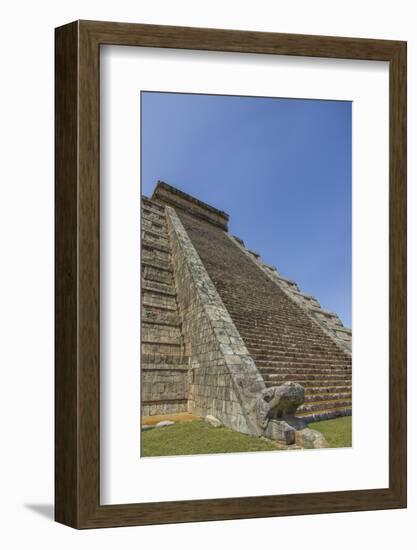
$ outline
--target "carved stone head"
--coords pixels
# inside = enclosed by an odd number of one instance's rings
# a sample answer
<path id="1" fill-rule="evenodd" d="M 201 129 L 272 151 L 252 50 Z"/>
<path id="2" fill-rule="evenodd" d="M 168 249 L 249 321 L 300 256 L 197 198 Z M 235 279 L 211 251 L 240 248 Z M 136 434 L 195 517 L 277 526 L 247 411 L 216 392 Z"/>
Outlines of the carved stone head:
<path id="1" fill-rule="evenodd" d="M 295 382 L 285 382 L 284 384 L 264 389 L 257 401 L 257 415 L 260 426 L 265 429 L 269 421 L 273 419 L 280 419 L 293 415 L 298 407 L 304 402 L 304 387 Z"/>

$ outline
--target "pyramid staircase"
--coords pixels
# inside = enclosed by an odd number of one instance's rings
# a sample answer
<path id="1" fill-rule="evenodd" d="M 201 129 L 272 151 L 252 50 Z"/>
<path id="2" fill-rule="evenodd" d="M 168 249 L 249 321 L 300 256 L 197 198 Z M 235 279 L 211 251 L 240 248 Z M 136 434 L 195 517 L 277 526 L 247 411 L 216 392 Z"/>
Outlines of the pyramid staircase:
<path id="1" fill-rule="evenodd" d="M 177 212 L 187 232 L 235 325 L 267 386 L 276 386 L 286 381 L 296 381 L 305 387 L 305 403 L 297 410 L 297 416 L 313 421 L 351 414 L 352 398 L 352 383 L 351 354 L 336 343 L 306 312 L 303 308 L 262 271 L 222 228 L 190 214 L 178 207 Z M 315 307 L 320 305 L 314 300 Z"/>
<path id="2" fill-rule="evenodd" d="M 170 246 L 167 231 L 167 223 L 163 206 L 143 197 L 142 202 L 142 221 L 141 234 L 142 258 L 141 262 L 142 274 L 141 290 L 142 294 L 141 345 L 141 399 L 143 416 L 182 412 L 187 410 L 188 390 L 188 358 L 184 354 L 184 348 L 174 282 Z"/>

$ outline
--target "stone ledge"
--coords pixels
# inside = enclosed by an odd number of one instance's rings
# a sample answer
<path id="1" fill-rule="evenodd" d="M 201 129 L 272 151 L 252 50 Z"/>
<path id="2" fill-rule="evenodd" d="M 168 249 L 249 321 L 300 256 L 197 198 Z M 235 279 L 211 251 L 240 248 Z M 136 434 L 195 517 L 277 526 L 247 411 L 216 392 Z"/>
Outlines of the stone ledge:
<path id="1" fill-rule="evenodd" d="M 156 210 L 157 210 L 163 213 L 164 209 L 164 207 L 160 205 L 153 202 L 152 201 L 152 200 L 144 195 L 141 196 L 142 204 L 145 205 L 146 205 L 146 207 Z"/>
<path id="2" fill-rule="evenodd" d="M 147 259 L 148 258 L 142 258 L 141 264 L 144 266 L 151 267 L 158 270 L 170 273 L 171 273 L 172 275 L 173 271 L 172 267 L 164 266 L 163 267 L 161 262 L 161 264 L 157 263 L 155 263 L 155 261 Z"/>
<path id="3" fill-rule="evenodd" d="M 143 212 L 142 214 L 145 219 L 153 220 L 152 219 L 152 217 L 148 217 L 148 215 L 154 216 L 158 216 L 159 219 L 163 221 L 165 218 L 164 213 L 161 211 L 157 210 L 154 208 L 147 205 L 146 204 L 143 208 Z"/>
<path id="4" fill-rule="evenodd" d="M 265 268 L 271 270 L 269 271 L 277 272 L 277 270 L 276 266 L 262 262 L 262 266 Z"/>
<path id="5" fill-rule="evenodd" d="M 293 280 L 285 277 L 277 273 L 276 272 L 275 277 L 278 279 L 291 286 L 297 287 L 298 289 L 297 283 Z"/>
<path id="6" fill-rule="evenodd" d="M 305 293 L 301 291 L 293 290 L 292 289 L 292 293 L 305 299 L 311 301 L 309 300 L 317 301 L 315 302 L 319 301 L 313 296 Z"/>
<path id="7" fill-rule="evenodd" d="M 353 329 L 344 327 L 340 326 L 342 327 L 335 327 L 335 331 L 345 333 L 349 335 L 352 335 L 352 330 Z"/>
<path id="8" fill-rule="evenodd" d="M 326 310 L 322 308 L 318 308 L 314 306 L 313 306 L 311 307 L 310 308 L 313 313 L 315 313 L 320 314 L 330 318 L 339 318 L 337 314 L 328 310 Z"/>
<path id="9" fill-rule="evenodd" d="M 174 297 L 176 296 L 176 292 L 172 289 L 159 288 L 155 285 L 151 284 L 149 284 L 146 279 L 146 282 L 142 282 L 142 286 L 141 288 L 143 292 L 146 291 L 152 293 L 157 294 Z"/>
<path id="10" fill-rule="evenodd" d="M 223 211 L 217 209 L 193 197 L 182 191 L 173 187 L 162 181 L 158 181 L 152 196 L 152 200 L 160 201 L 166 204 L 183 210 L 198 218 L 203 219 L 227 231 L 228 225 L 229 215 Z"/>
<path id="11" fill-rule="evenodd" d="M 170 251 L 169 246 L 144 239 L 142 239 L 142 248 L 146 248 L 152 250 L 156 250 L 164 253 L 169 254 Z"/>

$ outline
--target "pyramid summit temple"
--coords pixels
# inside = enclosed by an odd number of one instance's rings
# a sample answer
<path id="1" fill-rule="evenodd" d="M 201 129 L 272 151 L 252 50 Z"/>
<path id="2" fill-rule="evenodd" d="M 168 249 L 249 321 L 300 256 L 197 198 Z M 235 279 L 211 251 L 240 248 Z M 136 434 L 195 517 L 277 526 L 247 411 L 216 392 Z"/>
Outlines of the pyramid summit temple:
<path id="1" fill-rule="evenodd" d="M 244 242 L 228 232 L 229 215 L 163 182 L 158 182 L 151 198 L 141 197 L 141 267 L 142 271 L 141 360 L 141 416 L 188 412 L 204 417 L 211 414 L 226 426 L 243 433 L 267 437 L 289 444 L 294 443 L 297 430 L 303 429 L 309 422 L 352 414 L 351 329 L 345 328 L 336 313 L 324 310 L 315 298 L 302 292 L 295 282 L 282 276 L 275 267 L 263 262 L 260 254 L 246 248 Z"/>

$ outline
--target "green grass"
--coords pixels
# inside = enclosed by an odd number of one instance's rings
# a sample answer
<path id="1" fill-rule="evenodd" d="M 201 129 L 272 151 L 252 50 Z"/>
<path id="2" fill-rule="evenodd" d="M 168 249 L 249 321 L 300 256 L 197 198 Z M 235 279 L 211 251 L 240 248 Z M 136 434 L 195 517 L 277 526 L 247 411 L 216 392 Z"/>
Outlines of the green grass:
<path id="1" fill-rule="evenodd" d="M 168 427 L 154 429 L 142 432 L 142 457 L 159 456 L 188 455 L 238 452 L 271 451 L 279 450 L 279 446 L 272 442 L 256 437 L 242 434 L 225 427 L 215 428 L 203 421 L 180 422 Z M 342 417 L 309 424 L 310 428 L 320 431 L 326 438 L 330 448 L 351 446 L 351 417 Z"/>
<path id="2" fill-rule="evenodd" d="M 157 456 L 186 455 L 256 451 L 273 451 L 278 449 L 274 443 L 252 436 L 242 434 L 225 427 L 213 427 L 203 421 L 195 421 L 175 424 L 175 425 L 142 432 L 142 457 Z"/>
<path id="3" fill-rule="evenodd" d="M 346 416 L 328 420 L 308 424 L 310 428 L 321 432 L 325 437 L 328 443 L 329 448 L 344 447 L 352 447 L 352 416 Z"/>

